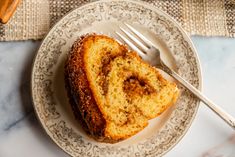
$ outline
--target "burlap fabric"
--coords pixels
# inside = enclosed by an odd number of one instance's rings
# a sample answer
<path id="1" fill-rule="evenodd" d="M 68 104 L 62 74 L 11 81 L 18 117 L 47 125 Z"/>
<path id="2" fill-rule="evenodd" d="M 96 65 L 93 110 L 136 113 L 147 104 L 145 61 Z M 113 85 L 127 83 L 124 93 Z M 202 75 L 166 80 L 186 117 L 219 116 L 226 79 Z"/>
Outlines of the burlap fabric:
<path id="1" fill-rule="evenodd" d="M 145 0 L 157 8 L 158 8 L 166 12 L 179 22 L 184 29 L 191 35 L 216 36 L 220 36 L 235 37 L 235 0 Z M 4 25 L 0 24 L 0 41 L 39 39 L 43 38 L 50 28 L 57 21 L 69 11 L 81 5 L 93 0 L 22 0 L 22 1 L 16 12 L 9 22 Z"/>

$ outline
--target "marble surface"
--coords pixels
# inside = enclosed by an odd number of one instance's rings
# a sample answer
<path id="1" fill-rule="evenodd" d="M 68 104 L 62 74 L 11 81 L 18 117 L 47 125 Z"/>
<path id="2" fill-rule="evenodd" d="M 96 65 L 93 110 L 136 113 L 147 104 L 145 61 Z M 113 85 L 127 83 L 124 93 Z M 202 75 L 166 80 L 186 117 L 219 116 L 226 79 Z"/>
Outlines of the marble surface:
<path id="1" fill-rule="evenodd" d="M 31 65 L 35 54 L 40 44 L 40 40 L 36 42 L 30 41 L 24 42 L 0 42 L 0 157 L 40 157 L 44 156 L 49 157 L 68 156 L 53 143 L 45 133 L 37 120 L 33 110 L 30 92 L 30 81 Z M 234 91 L 235 87 L 235 39 L 223 38 L 218 38 L 192 37 L 193 42 L 198 52 L 202 67 L 203 77 L 203 92 L 216 103 L 235 117 Z M 198 157 L 235 157 L 235 132 L 203 104 L 201 104 L 196 117 L 190 129 L 184 137 L 170 152 L 165 155 L 167 157 L 183 156 Z"/>

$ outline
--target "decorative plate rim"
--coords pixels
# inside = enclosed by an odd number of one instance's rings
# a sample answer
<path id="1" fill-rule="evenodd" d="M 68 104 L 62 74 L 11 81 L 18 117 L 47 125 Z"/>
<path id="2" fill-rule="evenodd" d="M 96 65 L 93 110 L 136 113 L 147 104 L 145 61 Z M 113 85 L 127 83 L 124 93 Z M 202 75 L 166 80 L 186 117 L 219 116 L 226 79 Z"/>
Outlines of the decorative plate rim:
<path id="1" fill-rule="evenodd" d="M 184 38 L 188 43 L 191 48 L 192 51 L 195 56 L 195 60 L 197 64 L 196 66 L 198 70 L 198 90 L 202 91 L 203 85 L 203 79 L 202 74 L 201 63 L 199 59 L 199 56 L 195 47 L 191 39 L 187 33 L 178 22 L 169 15 L 163 11 L 153 6 L 147 2 L 136 0 L 138 1 L 132 0 L 100 0 L 96 1 L 90 2 L 80 5 L 78 8 L 73 9 L 67 13 L 50 28 L 48 32 L 44 37 L 40 44 L 34 57 L 32 66 L 31 70 L 30 89 L 34 112 L 36 113 L 36 116 L 47 136 L 62 150 L 67 154 L 72 157 L 73 155 L 68 152 L 61 146 L 58 143 L 52 136 L 49 131 L 45 126 L 45 125 L 42 120 L 39 116 L 36 107 L 35 102 L 35 98 L 33 92 L 33 81 L 35 69 L 36 60 L 39 54 L 39 50 L 41 49 L 43 44 L 48 37 L 54 29 L 61 24 L 61 23 L 66 16 L 78 9 L 84 8 L 92 4 L 100 3 L 105 2 L 130 2 L 136 4 L 141 5 L 145 8 L 147 8 L 161 14 L 177 26 L 177 27 L 180 31 L 184 37 Z M 183 132 L 174 143 L 170 146 L 168 150 L 165 151 L 160 155 L 163 156 L 179 143 L 184 136 L 185 136 L 192 124 L 198 111 L 198 110 L 200 102 L 200 101 L 196 102 L 195 111 L 192 115 L 192 117 L 189 121 L 189 122 L 184 129 Z"/>

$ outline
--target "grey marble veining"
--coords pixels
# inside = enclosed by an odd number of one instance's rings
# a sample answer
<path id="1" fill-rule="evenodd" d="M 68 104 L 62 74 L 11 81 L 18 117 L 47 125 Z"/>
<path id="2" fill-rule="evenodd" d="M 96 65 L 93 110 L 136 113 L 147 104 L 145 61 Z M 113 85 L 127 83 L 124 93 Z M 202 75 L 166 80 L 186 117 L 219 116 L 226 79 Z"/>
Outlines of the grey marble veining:
<path id="1" fill-rule="evenodd" d="M 30 42 L 24 43 L 24 46 L 20 46 L 23 44 L 19 42 L 17 43 L 0 43 L 0 102 L 0 115 L 1 119 L 0 124 L 0 135 L 8 131 L 14 127 L 18 123 L 26 118 L 33 111 L 30 93 L 30 79 L 31 67 L 32 61 L 38 46 L 40 42 Z"/>
<path id="2" fill-rule="evenodd" d="M 33 59 L 40 44 L 40 40 L 36 42 L 30 41 L 24 42 L 0 42 L 0 157 L 40 157 L 44 156 L 49 157 L 68 156 L 54 144 L 44 132 L 36 118 L 31 101 L 30 88 L 30 77 Z M 235 39 L 229 38 L 218 38 L 192 37 L 193 42 L 198 52 L 202 67 L 203 77 L 203 91 L 206 95 L 235 117 L 234 95 L 235 83 Z M 181 156 L 200 157 L 213 157 L 223 155 L 229 157 L 233 157 L 235 145 L 234 134 L 233 130 L 228 126 L 205 106 L 201 104 L 192 126 L 184 137 L 166 156 L 169 157 Z"/>
<path id="3" fill-rule="evenodd" d="M 60 153 L 60 156 L 66 156 L 48 137 L 43 130 L 38 122 L 34 113 L 31 99 L 30 90 L 30 78 L 33 59 L 40 44 L 40 40 L 36 42 L 28 41 L 26 42 L 0 42 L 0 118 L 0 157 L 16 157 L 43 156 L 58 156 Z M 54 153 L 57 151 L 59 153 Z"/>

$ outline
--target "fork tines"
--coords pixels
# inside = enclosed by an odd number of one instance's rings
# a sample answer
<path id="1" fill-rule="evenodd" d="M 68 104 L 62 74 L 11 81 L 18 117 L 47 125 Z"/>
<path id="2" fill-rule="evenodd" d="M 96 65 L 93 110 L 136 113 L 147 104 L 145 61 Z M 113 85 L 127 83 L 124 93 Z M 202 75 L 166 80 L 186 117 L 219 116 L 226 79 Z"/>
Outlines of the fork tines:
<path id="1" fill-rule="evenodd" d="M 124 24 L 127 29 L 126 29 L 123 27 L 119 26 L 119 27 L 122 32 L 122 34 L 116 31 L 115 33 L 131 48 L 135 51 L 142 57 L 144 57 L 146 52 L 147 54 L 148 52 L 148 51 L 153 45 L 151 41 L 149 40 L 142 34 L 136 29 L 130 25 L 126 23 L 124 23 Z"/>

